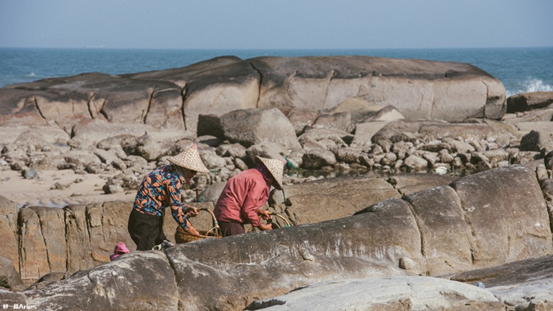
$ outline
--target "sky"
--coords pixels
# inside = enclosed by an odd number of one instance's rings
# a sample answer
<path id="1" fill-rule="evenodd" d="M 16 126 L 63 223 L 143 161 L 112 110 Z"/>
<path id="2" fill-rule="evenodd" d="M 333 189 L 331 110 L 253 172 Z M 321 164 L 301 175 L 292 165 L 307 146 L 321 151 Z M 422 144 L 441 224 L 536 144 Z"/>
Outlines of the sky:
<path id="1" fill-rule="evenodd" d="M 0 0 L 0 47 L 73 48 L 90 47 L 164 49 L 355 49 L 521 47 L 553 47 L 553 0 L 547 0 L 292 0 L 53 0 Z"/>

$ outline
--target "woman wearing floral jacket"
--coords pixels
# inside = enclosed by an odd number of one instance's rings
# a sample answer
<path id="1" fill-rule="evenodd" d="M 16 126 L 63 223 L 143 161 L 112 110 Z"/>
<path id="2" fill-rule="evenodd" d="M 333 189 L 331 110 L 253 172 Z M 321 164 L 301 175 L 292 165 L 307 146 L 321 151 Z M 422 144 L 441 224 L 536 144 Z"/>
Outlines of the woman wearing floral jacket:
<path id="1" fill-rule="evenodd" d="M 199 235 L 198 231 L 190 225 L 186 215 L 193 217 L 198 215 L 197 209 L 182 202 L 181 197 L 181 188 L 183 183 L 189 183 L 190 179 L 198 172 L 206 173 L 210 171 L 204 166 L 195 144 L 179 154 L 167 159 L 172 164 L 155 169 L 144 178 L 137 193 L 129 219 L 128 228 L 131 237 L 137 246 L 137 250 L 149 250 L 167 240 L 163 232 L 163 221 L 166 208 L 170 210 L 173 217 L 180 226 L 191 235 Z"/>

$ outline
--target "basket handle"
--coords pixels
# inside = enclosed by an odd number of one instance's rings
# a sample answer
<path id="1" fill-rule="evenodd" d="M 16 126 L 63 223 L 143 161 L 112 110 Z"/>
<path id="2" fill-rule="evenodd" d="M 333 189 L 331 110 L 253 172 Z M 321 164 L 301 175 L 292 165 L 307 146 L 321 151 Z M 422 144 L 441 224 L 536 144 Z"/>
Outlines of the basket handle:
<path id="1" fill-rule="evenodd" d="M 197 208 L 198 211 L 206 211 L 211 215 L 212 219 L 213 227 L 207 231 L 205 236 L 207 237 L 210 232 L 214 232 L 213 233 L 215 237 L 219 237 L 220 235 L 220 228 L 217 220 L 213 212 L 206 207 L 202 207 L 204 208 Z M 188 218 L 189 217 L 189 213 L 185 216 Z"/>

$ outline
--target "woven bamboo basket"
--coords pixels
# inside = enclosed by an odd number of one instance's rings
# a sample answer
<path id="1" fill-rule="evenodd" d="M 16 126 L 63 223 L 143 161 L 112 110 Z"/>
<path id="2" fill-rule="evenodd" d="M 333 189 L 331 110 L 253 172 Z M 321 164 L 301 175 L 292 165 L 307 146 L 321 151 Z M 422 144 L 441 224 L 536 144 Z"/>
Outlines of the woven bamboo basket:
<path id="1" fill-rule="evenodd" d="M 213 226 L 208 230 L 199 230 L 197 229 L 201 236 L 195 236 L 188 233 L 179 225 L 175 233 L 175 240 L 177 244 L 185 243 L 207 238 L 218 238 L 222 237 L 220 229 L 217 221 L 213 212 L 206 208 L 202 208 L 197 211 L 204 212 L 208 212 L 212 218 L 212 222 Z"/>

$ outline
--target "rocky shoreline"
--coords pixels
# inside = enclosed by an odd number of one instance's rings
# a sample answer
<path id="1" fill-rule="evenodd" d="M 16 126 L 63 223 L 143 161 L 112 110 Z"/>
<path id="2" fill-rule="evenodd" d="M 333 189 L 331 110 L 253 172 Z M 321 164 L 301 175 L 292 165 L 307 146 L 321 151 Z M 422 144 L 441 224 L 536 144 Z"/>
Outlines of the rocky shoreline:
<path id="1" fill-rule="evenodd" d="M 126 264 L 133 266 L 132 273 L 151 259 L 154 271 L 180 282 L 161 286 L 169 291 L 164 302 L 152 297 L 156 305 L 182 310 L 182 302 L 194 306 L 191 310 L 210 308 L 233 310 L 246 308 L 261 309 L 271 305 L 294 304 L 294 297 L 254 303 L 256 299 L 271 298 L 303 285 L 315 285 L 287 270 L 300 258 L 304 275 L 317 275 L 314 280 L 327 281 L 323 261 L 332 267 L 328 272 L 332 280 L 354 276 L 379 277 L 453 274 L 551 254 L 551 167 L 553 163 L 553 92 L 520 94 L 506 98 L 502 84 L 478 68 L 465 64 L 360 57 L 304 58 L 291 59 L 267 58 L 244 60 L 226 56 L 184 68 L 119 76 L 92 74 L 46 80 L 0 88 L 0 184 L 2 188 L 0 230 L 8 246 L 0 255 L 7 269 L 11 264 L 27 286 L 49 273 L 51 280 L 10 296 L 0 290 L 0 297 L 47 306 L 70 305 L 79 299 L 65 285 L 80 288 L 89 273 L 102 275 L 112 268 L 129 278 Z M 142 176 L 194 142 L 211 173 L 196 176 L 183 195 L 185 201 L 210 208 L 228 178 L 252 166 L 254 156 L 286 159 L 285 192 L 273 192 L 268 208 L 283 215 L 297 228 L 269 233 L 285 244 L 273 246 L 266 234 L 248 236 L 248 241 L 260 248 L 247 254 L 239 250 L 244 241 L 204 241 L 175 248 L 161 256 L 156 253 L 133 254 L 124 264 L 107 264 L 111 245 L 121 240 L 131 244 L 124 222 Z M 236 292 L 219 289 L 219 298 L 204 299 L 201 292 L 187 289 L 184 281 L 205 273 L 215 277 L 227 268 L 232 269 L 230 285 Z M 267 266 L 267 255 L 279 253 L 284 257 L 268 264 L 288 277 L 272 284 L 278 292 L 255 291 L 258 276 L 266 273 L 255 265 Z M 123 294 L 125 301 L 117 303 L 88 292 L 89 296 L 107 309 L 134 306 L 145 311 L 156 307 L 131 303 L 138 290 Z M 504 304 L 483 292 L 471 294 L 465 287 L 467 295 L 460 305 L 448 299 L 449 306 L 461 306 L 468 301 L 492 308 L 504 308 Z M 450 234 L 439 234 L 442 221 L 467 240 L 448 241 Z M 444 220 L 427 207 L 436 205 L 452 210 Z M 246 275 L 252 290 L 241 290 L 233 282 Z M 222 251 L 235 255 L 229 263 L 218 262 Z M 70 295 L 66 301 L 48 297 L 59 291 Z M 520 218 L 539 227 L 519 227 Z M 169 218 L 166 233 L 171 237 L 175 229 Z M 413 279 L 408 280 L 428 287 L 428 280 Z M 251 267 L 243 266 L 246 256 L 255 264 Z M 12 280 L 11 288 L 21 290 L 22 285 Z M 489 205 L 505 209 L 488 213 Z M 366 229 L 364 221 L 382 229 Z M 448 245 L 461 243 L 459 250 L 450 249 Z M 211 219 L 200 219 L 198 225 L 208 224 Z M 205 289 L 213 284 L 205 281 L 199 286 Z M 327 248 L 336 242 L 336 254 Z M 361 227 L 368 235 L 356 236 Z M 475 207 L 482 219 L 472 216 Z M 96 283 L 111 282 L 102 276 Z M 488 253 L 495 248 L 500 256 Z M 502 243 L 507 235 L 511 244 Z M 395 233 L 385 231 L 397 226 Z M 358 250 L 346 249 L 357 244 Z M 301 243 L 317 245 L 310 248 Z"/>
<path id="2" fill-rule="evenodd" d="M 14 218 L 19 218 L 19 238 L 4 240 L 11 251 L 18 242 L 23 248 L 19 262 L 23 263 L 21 274 L 27 277 L 41 275 L 49 269 L 61 269 L 43 276 L 33 286 L 21 288 L 18 271 L 8 269 L 11 262 L 3 258 L 3 277 L 11 291 L 0 290 L 0 299 L 4 302 L 48 309 L 71 310 L 77 304 L 83 306 L 83 310 L 114 309 L 152 310 L 161 308 L 173 310 L 259 310 L 281 306 L 294 310 L 305 310 L 304 303 L 316 305 L 385 308 L 419 308 L 466 310 L 538 310 L 551 308 L 551 252 L 552 186 L 551 172 L 541 164 L 531 168 L 518 165 L 489 170 L 456 179 L 432 180 L 432 174 L 396 176 L 393 184 L 380 178 L 334 178 L 288 186 L 288 203 L 274 197 L 274 209 L 295 220 L 298 225 L 289 228 L 220 239 L 214 238 L 183 244 L 161 251 L 133 252 L 109 263 L 106 241 L 128 241 L 124 223 L 131 203 L 111 203 L 68 206 L 62 209 L 34 207 L 18 208 L 2 198 L 3 215 L 0 219 L 0 233 L 9 238 Z M 331 216 L 320 213 L 324 206 L 333 206 Z M 209 208 L 210 203 L 195 203 Z"/>
<path id="3" fill-rule="evenodd" d="M 46 183 L 49 188 L 41 191 L 41 198 L 9 197 L 15 193 L 6 193 L 7 197 L 16 201 L 20 205 L 40 205 L 61 206 L 71 203 L 85 203 L 97 201 L 93 198 L 86 199 L 87 195 L 103 196 L 102 201 L 123 199 L 132 200 L 140 180 L 149 170 L 168 163 L 166 158 L 177 153 L 191 143 L 196 143 L 207 166 L 213 171 L 209 174 L 197 176 L 184 194 L 186 202 L 198 201 L 200 193 L 214 183 L 222 182 L 252 165 L 253 156 L 276 157 L 286 158 L 287 162 L 284 183 L 290 185 L 327 177 L 344 176 L 386 176 L 403 173 L 422 172 L 459 176 L 515 164 L 523 164 L 544 158 L 553 145 L 546 135 L 549 130 L 528 132 L 516 128 L 514 121 L 524 118 L 514 116 L 506 121 L 479 120 L 463 123 L 454 123 L 430 121 L 407 121 L 402 119 L 377 123 L 378 130 L 374 130 L 375 125 L 371 123 L 358 124 L 355 133 L 314 126 L 302 131 L 296 140 L 304 147 L 290 150 L 275 142 L 261 142 L 231 143 L 226 139 L 210 135 L 195 137 L 178 137 L 164 138 L 163 134 L 135 136 L 124 134 L 102 140 L 89 150 L 80 150 L 71 147 L 69 137 L 64 141 L 46 136 L 43 128 L 20 128 L 20 134 L 12 142 L 3 146 L 0 157 L 1 183 L 12 183 L 17 178 L 26 183 Z M 253 110 L 256 114 L 275 113 L 269 110 Z M 70 178 L 61 178 L 62 172 L 72 172 Z M 68 197 L 60 199 L 61 191 Z M 269 125 L 260 121 L 261 128 Z M 19 172 L 8 176 L 7 171 Z M 90 188 L 77 187 L 82 183 Z M 540 114 L 542 110 L 537 110 L 533 114 Z M 16 132 L 11 128 L 4 131 Z M 539 139 L 540 134 L 547 139 Z"/>

